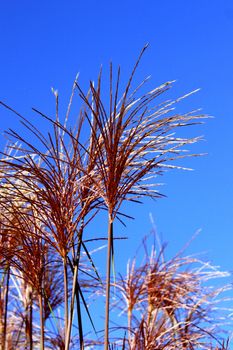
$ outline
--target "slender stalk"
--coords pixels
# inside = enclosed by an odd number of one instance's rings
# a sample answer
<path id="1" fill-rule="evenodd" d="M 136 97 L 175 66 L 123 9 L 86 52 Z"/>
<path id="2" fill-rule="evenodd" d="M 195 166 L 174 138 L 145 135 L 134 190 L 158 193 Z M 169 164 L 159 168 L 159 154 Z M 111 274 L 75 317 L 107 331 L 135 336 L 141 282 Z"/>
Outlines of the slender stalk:
<path id="1" fill-rule="evenodd" d="M 44 350 L 44 317 L 43 300 L 42 293 L 39 293 L 39 300 L 40 316 L 40 332 L 41 330 L 40 335 L 40 350 Z"/>
<path id="2" fill-rule="evenodd" d="M 76 278 L 75 283 L 75 291 L 77 307 L 78 326 L 79 330 L 79 334 L 80 350 L 84 350 L 84 342 L 83 335 L 82 322 L 81 307 L 79 295 L 78 284 L 77 286 L 78 280 L 79 265 L 80 259 L 81 249 L 83 233 L 84 225 L 84 218 L 82 218 L 81 222 L 81 226 L 79 236 L 77 251 L 77 259 L 76 263 L 77 271 L 77 276 L 73 276 Z M 73 310 L 72 312 L 72 317 L 73 315 Z"/>
<path id="3" fill-rule="evenodd" d="M 108 246 L 107 257 L 106 266 L 107 264 L 106 271 L 106 295 L 105 314 L 105 331 L 104 346 L 104 350 L 108 350 L 109 340 L 109 318 L 110 298 L 110 288 L 111 268 L 112 246 L 113 242 L 113 222 L 111 217 L 109 214 L 108 231 Z"/>
<path id="4" fill-rule="evenodd" d="M 33 346 L 32 339 L 32 289 L 30 285 L 27 285 L 26 288 L 26 298 L 25 317 L 25 324 L 26 342 L 26 349 L 32 350 Z"/>
<path id="5" fill-rule="evenodd" d="M 128 337 L 129 347 L 131 344 L 131 329 L 132 315 L 132 311 L 131 307 L 128 311 Z"/>
<path id="6" fill-rule="evenodd" d="M 79 293 L 77 290 L 78 266 L 79 268 L 80 255 L 82 239 L 83 231 L 83 221 L 80 230 L 76 258 L 74 255 L 74 262 L 75 262 L 73 270 L 73 277 L 72 292 L 70 306 L 70 314 L 65 341 L 65 350 L 69 350 L 70 339 L 71 335 L 71 331 L 73 318 L 74 306 L 75 295 L 76 295 L 77 303 L 78 319 L 80 347 L 81 350 L 84 348 L 83 336 L 82 327 L 82 323 L 80 306 Z"/>
<path id="7" fill-rule="evenodd" d="M 73 280 L 72 293 L 70 307 L 70 315 L 68 324 L 67 331 L 65 339 L 65 350 L 69 350 L 70 339 L 71 335 L 71 330 L 73 318 L 74 303 L 75 295 L 76 286 L 77 276 L 78 267 L 79 266 L 75 265 L 73 275 Z"/>
<path id="8" fill-rule="evenodd" d="M 25 349 L 29 349 L 30 345 L 30 322 L 29 317 L 30 319 L 29 312 L 29 305 L 26 305 L 25 312 Z"/>
<path id="9" fill-rule="evenodd" d="M 68 317 L 69 319 L 68 312 L 68 283 L 67 266 L 67 261 L 66 256 L 63 260 L 63 265 L 64 283 L 64 310 L 65 316 L 64 314 L 65 320 L 65 340 L 67 336 L 68 322 Z"/>
<path id="10" fill-rule="evenodd" d="M 7 324 L 7 318 L 8 306 L 9 288 L 10 271 L 10 267 L 8 265 L 7 270 L 6 284 L 5 293 L 5 302 L 4 319 L 3 336 L 3 345 L 2 349 L 5 350 L 6 346 L 6 342 Z"/>
<path id="11" fill-rule="evenodd" d="M 10 273 L 10 268 L 8 265 L 7 270 L 6 282 L 5 297 L 5 302 L 4 319 L 3 337 L 3 350 L 6 348 L 6 341 L 7 323 L 7 317 L 8 303 L 9 291 Z"/>
<path id="12" fill-rule="evenodd" d="M 17 347 L 19 343 L 21 335 L 24 322 L 24 319 L 23 319 L 19 328 L 17 334 L 15 342 L 15 347 Z"/>
<path id="13" fill-rule="evenodd" d="M 82 321 L 81 306 L 79 292 L 78 288 L 77 288 L 78 286 L 76 285 L 76 293 L 77 309 L 78 321 L 79 333 L 80 349 L 80 350 L 84 350 L 84 341 L 83 336 Z"/>
<path id="14" fill-rule="evenodd" d="M 33 348 L 33 339 L 32 335 L 33 331 L 33 312 L 32 303 L 32 299 L 30 300 L 29 313 L 29 319 L 30 335 L 30 350 L 34 349 Z"/>

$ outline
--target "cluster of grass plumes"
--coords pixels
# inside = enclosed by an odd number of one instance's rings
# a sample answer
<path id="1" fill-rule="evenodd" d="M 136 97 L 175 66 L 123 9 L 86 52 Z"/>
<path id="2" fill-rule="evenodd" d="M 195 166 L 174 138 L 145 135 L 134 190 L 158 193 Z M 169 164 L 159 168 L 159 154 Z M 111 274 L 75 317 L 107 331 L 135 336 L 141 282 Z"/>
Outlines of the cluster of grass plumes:
<path id="1" fill-rule="evenodd" d="M 55 117 L 48 116 L 34 109 L 35 114 L 50 123 L 50 131 L 46 134 L 24 117 L 5 104 L 0 103 L 18 115 L 29 137 L 10 129 L 7 134 L 11 141 L 6 152 L 2 152 L 2 158 L 0 162 L 0 259 L 1 264 L 0 307 L 1 350 L 12 349 L 65 349 L 78 348 L 82 349 L 90 347 L 91 341 L 84 336 L 87 332 L 83 324 L 83 312 L 87 314 L 95 331 L 95 326 L 88 308 L 87 295 L 105 287 L 106 302 L 104 339 L 97 340 L 106 350 L 113 344 L 109 335 L 109 318 L 111 286 L 111 264 L 114 259 L 114 220 L 119 219 L 122 223 L 128 214 L 119 212 L 123 201 L 140 202 L 143 197 L 159 198 L 163 195 L 158 190 L 157 177 L 167 169 L 180 167 L 173 162 L 190 154 L 185 153 L 184 146 L 195 143 L 199 138 L 182 138 L 175 135 L 176 129 L 200 123 L 205 116 L 193 112 L 184 114 L 174 113 L 174 105 L 188 95 L 172 101 L 156 104 L 156 99 L 173 85 L 169 82 L 140 95 L 140 89 L 145 89 L 144 85 L 147 79 L 133 90 L 132 83 L 138 64 L 145 49 L 144 48 L 121 95 L 120 94 L 120 68 L 113 84 L 113 67 L 110 65 L 109 94 L 108 106 L 106 106 L 106 94 L 102 94 L 102 79 L 100 74 L 96 88 L 92 82 L 86 95 L 75 80 L 69 104 L 63 119 L 60 115 L 58 93 L 54 91 L 56 102 Z M 138 327 L 132 334 L 131 327 L 135 327 L 133 314 L 128 321 L 128 336 L 124 341 L 123 347 L 135 347 L 131 349 L 149 348 L 146 343 L 140 346 L 143 336 L 157 338 L 160 327 L 163 333 L 166 326 L 174 329 L 171 333 L 166 332 L 166 336 L 178 337 L 178 331 L 184 333 L 188 325 L 170 326 L 175 319 L 172 310 L 180 304 L 181 289 L 170 289 L 165 287 L 174 266 L 174 259 L 170 265 L 160 266 L 158 275 L 149 262 L 144 267 L 144 271 L 131 269 L 131 273 L 146 273 L 146 282 L 143 286 L 142 294 L 147 287 L 149 313 L 136 323 Z M 95 221 L 101 211 L 108 211 L 108 221 L 106 279 L 101 279 L 88 244 L 97 240 L 97 236 L 89 233 L 88 224 Z M 83 103 L 78 115 L 75 127 L 68 126 L 69 113 L 77 92 Z M 190 286 L 196 294 L 201 290 L 185 284 L 191 275 L 182 277 L 184 300 Z M 157 291 L 152 288 L 154 277 L 161 279 Z M 188 339 L 183 348 L 189 348 Z M 190 311 L 196 304 L 189 304 Z M 168 305 L 164 306 L 165 298 Z M 154 311 L 158 308 L 158 314 Z"/>
<path id="2" fill-rule="evenodd" d="M 224 278 L 230 275 L 221 271 L 217 268 L 195 256 L 182 256 L 183 250 L 174 257 L 169 259 L 165 259 L 164 247 L 157 250 L 153 244 L 149 255 L 147 239 L 151 242 L 148 237 L 143 241 L 144 253 L 142 261 L 139 265 L 139 255 L 127 263 L 127 275 L 122 276 L 112 284 L 115 288 L 112 298 L 112 308 L 118 315 L 113 326 L 112 331 L 116 339 L 115 344 L 117 349 L 143 350 L 162 349 L 229 349 L 228 341 L 224 341 L 225 334 L 223 328 L 222 320 L 225 316 L 225 321 L 231 319 L 230 311 L 220 307 L 223 293 L 231 289 L 230 285 L 223 287 L 213 287 L 210 281 L 219 278 Z"/>

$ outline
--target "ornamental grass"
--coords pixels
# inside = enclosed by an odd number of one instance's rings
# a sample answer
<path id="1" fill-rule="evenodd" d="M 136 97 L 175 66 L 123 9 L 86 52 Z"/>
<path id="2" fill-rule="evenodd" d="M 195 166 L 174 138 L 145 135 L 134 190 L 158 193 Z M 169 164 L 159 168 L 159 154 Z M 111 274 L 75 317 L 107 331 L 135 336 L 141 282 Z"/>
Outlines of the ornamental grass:
<path id="1" fill-rule="evenodd" d="M 194 111 L 183 113 L 175 112 L 176 105 L 195 91 L 173 100 L 160 101 L 174 83 L 168 82 L 146 91 L 147 78 L 134 87 L 134 78 L 146 47 L 144 46 L 125 86 L 121 82 L 121 71 L 119 67 L 116 73 L 111 63 L 109 71 L 108 92 L 103 86 L 103 75 L 100 71 L 96 86 L 91 81 L 86 94 L 76 78 L 66 112 L 61 115 L 59 95 L 53 90 L 55 98 L 55 114 L 51 116 L 32 108 L 40 123 L 46 122 L 50 125 L 48 132 L 41 131 L 39 126 L 1 101 L 2 106 L 10 110 L 17 115 L 23 125 L 20 131 L 10 129 L 5 133 L 10 141 L 0 160 L 0 260 L 1 264 L 0 307 L 1 350 L 14 349 L 94 349 L 99 346 L 105 349 L 208 349 L 216 342 L 216 349 L 227 349 L 227 344 L 218 339 L 218 333 L 209 318 L 219 289 L 211 292 L 205 286 L 205 278 L 225 275 L 200 262 L 196 258 L 178 256 L 167 261 L 162 259 L 163 249 L 157 252 L 154 247 L 141 266 L 137 267 L 136 260 L 128 264 L 127 275 L 119 279 L 111 273 L 115 257 L 118 253 L 114 248 L 115 239 L 114 224 L 116 219 L 123 223 L 129 219 L 129 215 L 121 210 L 123 202 L 141 203 L 144 197 L 159 198 L 163 196 L 159 189 L 158 179 L 165 171 L 178 168 L 185 169 L 180 163 L 184 157 L 199 155 L 186 151 L 189 146 L 199 141 L 201 137 L 184 137 L 179 135 L 179 130 L 202 123 L 206 116 Z M 90 298 L 99 294 L 105 295 L 105 308 L 104 325 L 97 327 L 89 308 Z M 91 243 L 103 245 L 102 239 L 107 243 L 106 266 L 106 276 L 102 276 L 96 263 Z M 95 233 L 90 235 L 89 226 L 95 224 L 102 212 L 107 212 L 107 234 L 100 239 Z M 116 326 L 118 335 L 112 337 L 112 328 L 110 324 L 112 308 L 118 308 L 127 321 L 125 326 Z M 77 98 L 82 106 L 75 113 L 77 119 L 74 126 L 70 125 L 70 114 Z M 95 340 L 88 335 L 89 330 L 83 316 L 88 318 L 95 335 Z M 115 301 L 111 297 L 113 284 L 116 292 Z M 203 321 L 208 327 L 205 332 L 202 327 Z M 97 331 L 104 328 L 104 336 Z M 118 336 L 122 329 L 124 336 Z"/>

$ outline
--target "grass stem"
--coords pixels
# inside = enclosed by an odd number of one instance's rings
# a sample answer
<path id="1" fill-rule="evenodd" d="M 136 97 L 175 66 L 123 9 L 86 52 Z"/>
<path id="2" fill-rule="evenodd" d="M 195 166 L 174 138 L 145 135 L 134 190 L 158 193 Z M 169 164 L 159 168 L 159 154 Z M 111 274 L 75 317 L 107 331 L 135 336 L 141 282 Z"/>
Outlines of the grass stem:
<path id="1" fill-rule="evenodd" d="M 69 317 L 68 314 L 68 283 L 67 266 L 67 261 L 66 256 L 63 260 L 63 269 L 64 287 L 64 309 L 65 325 L 64 323 L 65 331 L 65 340 L 67 336 L 68 322 Z"/>
<path id="2" fill-rule="evenodd" d="M 42 293 L 39 293 L 39 301 L 40 317 L 40 350 L 44 350 L 44 315 L 43 298 Z"/>
<path id="3" fill-rule="evenodd" d="M 104 350 L 108 350 L 109 342 L 109 316 L 110 310 L 109 312 L 110 306 L 110 289 L 111 269 L 111 257 L 112 253 L 113 235 L 113 223 L 112 219 L 109 214 L 108 231 L 108 246 L 107 257 L 106 266 L 107 264 L 106 271 L 106 295 L 105 314 L 105 331 L 104 346 Z"/>
<path id="4" fill-rule="evenodd" d="M 7 270 L 6 281 L 5 296 L 5 300 L 4 317 L 3 335 L 3 342 L 2 349 L 5 350 L 6 341 L 7 329 L 7 322 L 8 304 L 9 288 L 10 272 L 10 268 L 8 265 Z"/>
<path id="5" fill-rule="evenodd" d="M 70 342 L 71 332 L 73 317 L 74 306 L 75 294 L 76 287 L 77 281 L 77 275 L 78 267 L 79 266 L 75 265 L 73 273 L 73 282 L 71 299 L 70 306 L 70 313 L 69 318 L 66 335 L 65 340 L 65 350 L 69 350 L 69 346 Z"/>

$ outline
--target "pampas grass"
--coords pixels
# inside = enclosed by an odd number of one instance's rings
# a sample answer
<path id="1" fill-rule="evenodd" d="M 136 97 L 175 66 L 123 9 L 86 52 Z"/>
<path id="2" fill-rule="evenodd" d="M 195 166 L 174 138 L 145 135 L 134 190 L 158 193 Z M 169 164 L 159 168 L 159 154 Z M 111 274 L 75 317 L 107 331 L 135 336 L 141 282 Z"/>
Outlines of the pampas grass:
<path id="1" fill-rule="evenodd" d="M 138 264 L 139 257 L 128 263 L 126 276 L 122 276 L 113 284 L 118 291 L 113 298 L 113 309 L 117 311 L 120 316 L 119 323 L 126 326 L 113 327 L 117 332 L 121 331 L 125 335 L 120 341 L 126 349 L 136 350 L 143 349 L 210 349 L 215 341 L 219 348 L 226 348 L 221 340 L 216 337 L 220 332 L 223 317 L 228 318 L 230 313 L 223 309 L 218 305 L 221 300 L 220 296 L 231 289 L 230 285 L 218 288 L 214 288 L 207 282 L 217 278 L 226 278 L 229 274 L 218 269 L 207 262 L 201 261 L 199 257 L 178 255 L 169 259 L 164 258 L 164 247 L 157 250 L 153 245 L 149 254 L 148 249 L 144 249 L 144 257 L 142 263 Z M 218 306 L 221 308 L 216 312 Z M 124 339 L 127 333 L 127 340 Z"/>
<path id="2" fill-rule="evenodd" d="M 120 67 L 114 79 L 114 68 L 110 65 L 108 102 L 106 92 L 103 92 L 102 73 L 98 77 L 97 87 L 91 81 L 88 92 L 84 93 L 76 78 L 64 120 L 60 115 L 58 92 L 53 90 L 55 98 L 55 116 L 51 117 L 35 109 L 37 116 L 50 124 L 50 131 L 45 135 L 30 121 L 1 101 L 2 106 L 17 114 L 24 128 L 19 132 L 8 130 L 7 134 L 11 141 L 0 162 L 1 179 L 0 202 L 0 248 L 1 270 L 0 310 L 1 350 L 10 349 L 89 349 L 101 345 L 105 350 L 117 348 L 137 350 L 142 349 L 180 349 L 207 348 L 206 341 L 216 331 L 213 326 L 204 334 L 200 324 L 210 316 L 209 304 L 219 292 L 209 293 L 202 282 L 206 276 L 214 277 L 214 270 L 202 271 L 203 264 L 191 257 L 185 258 L 178 256 L 166 262 L 161 260 L 163 249 L 158 253 L 154 248 L 143 264 L 138 267 L 136 261 L 128 264 L 126 276 L 112 281 L 111 274 L 115 251 L 114 223 L 117 218 L 123 223 L 128 218 L 127 213 L 121 213 L 120 209 L 125 200 L 140 204 L 144 197 L 158 198 L 162 196 L 158 189 L 157 177 L 163 174 L 165 170 L 182 167 L 175 162 L 188 156 L 197 156 L 186 152 L 186 147 L 199 141 L 200 137 L 188 138 L 176 136 L 180 128 L 200 124 L 206 116 L 193 112 L 179 114 L 174 111 L 175 105 L 190 94 L 174 100 L 156 104 L 157 99 L 173 86 L 171 81 L 145 92 L 147 79 L 133 88 L 133 80 L 146 47 L 141 52 L 125 87 L 121 85 Z M 108 211 L 108 222 L 106 268 L 106 277 L 101 277 L 86 241 L 98 243 L 98 236 L 88 237 L 88 224 L 95 221 L 101 211 Z M 88 295 L 98 293 L 105 294 L 104 339 L 93 340 L 86 337 L 86 327 L 83 323 L 84 311 L 96 333 L 94 321 L 88 307 Z M 124 327 L 125 334 L 116 345 L 109 333 L 110 310 L 112 306 L 119 308 L 126 316 L 128 325 Z M 68 125 L 70 113 L 77 93 L 83 103 L 74 127 Z M 116 288 L 118 301 L 116 305 L 111 304 L 111 288 L 113 284 Z M 200 271 L 193 267 L 184 273 L 184 267 L 198 263 Z M 28 133 L 31 137 L 23 136 Z"/>

